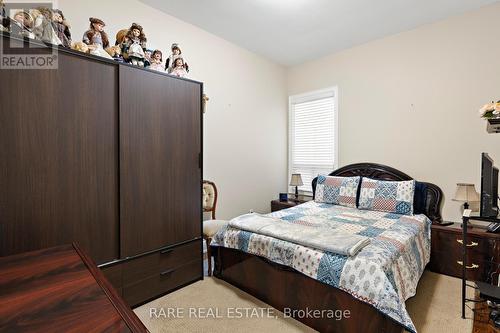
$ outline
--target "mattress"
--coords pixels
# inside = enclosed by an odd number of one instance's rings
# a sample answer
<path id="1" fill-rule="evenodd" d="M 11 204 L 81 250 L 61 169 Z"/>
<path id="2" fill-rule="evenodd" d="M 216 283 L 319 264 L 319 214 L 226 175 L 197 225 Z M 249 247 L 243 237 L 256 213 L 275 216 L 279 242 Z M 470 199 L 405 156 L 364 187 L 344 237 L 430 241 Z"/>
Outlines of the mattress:
<path id="1" fill-rule="evenodd" d="M 349 257 L 308 247 L 263 235 L 233 228 L 229 226 L 222 229 L 215 235 L 212 245 L 235 249 L 266 258 L 270 261 L 290 267 L 307 276 L 347 292 L 357 299 L 370 304 L 382 313 L 396 321 L 409 331 L 417 332 L 405 306 L 405 301 L 415 295 L 418 282 L 430 257 L 430 247 L 431 221 L 424 215 L 415 215 L 411 216 L 352 208 L 311 201 L 294 207 L 267 215 L 290 223 L 326 227 L 334 233 L 336 231 L 365 236 L 370 239 L 370 244 L 364 247 L 357 255 Z"/>

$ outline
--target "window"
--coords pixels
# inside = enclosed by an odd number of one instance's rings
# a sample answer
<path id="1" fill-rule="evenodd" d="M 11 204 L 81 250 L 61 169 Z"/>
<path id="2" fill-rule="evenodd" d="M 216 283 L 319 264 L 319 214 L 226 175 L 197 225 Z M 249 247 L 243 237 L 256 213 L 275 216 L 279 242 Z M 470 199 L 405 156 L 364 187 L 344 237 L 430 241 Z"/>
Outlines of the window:
<path id="1" fill-rule="evenodd" d="M 299 190 L 306 193 L 312 193 L 312 188 L 311 181 L 319 174 L 327 174 L 337 167 L 338 146 L 337 87 L 324 90 L 290 97 L 289 124 L 289 180 L 292 173 L 301 173 L 304 185 L 298 188 Z"/>

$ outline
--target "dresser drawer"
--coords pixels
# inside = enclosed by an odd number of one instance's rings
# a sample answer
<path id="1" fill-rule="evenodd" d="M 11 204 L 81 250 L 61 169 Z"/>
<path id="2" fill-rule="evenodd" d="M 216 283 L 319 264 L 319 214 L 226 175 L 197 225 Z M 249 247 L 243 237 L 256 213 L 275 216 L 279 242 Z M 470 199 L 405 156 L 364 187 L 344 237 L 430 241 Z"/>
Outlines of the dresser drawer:
<path id="1" fill-rule="evenodd" d="M 194 260 L 201 260 L 202 250 L 202 245 L 201 240 L 200 240 L 151 254 L 135 259 L 129 261 L 122 265 L 123 275 L 123 287 L 130 285 L 153 276 L 157 276 L 161 272 L 172 269 Z"/>
<path id="2" fill-rule="evenodd" d="M 462 252 L 462 234 L 459 232 L 450 232 L 440 231 L 438 232 L 433 230 L 431 238 L 432 245 L 431 248 L 431 261 L 429 266 L 432 271 L 452 276 L 461 278 L 463 261 Z M 466 247 L 467 254 L 466 271 L 467 279 L 478 281 L 486 281 L 488 273 L 491 268 L 490 262 L 492 258 L 490 240 L 486 238 L 482 238 L 468 235 Z"/>
<path id="3" fill-rule="evenodd" d="M 459 278 L 463 277 L 462 276 L 462 269 L 463 263 L 462 258 L 457 258 L 447 257 L 446 260 L 431 261 L 430 269 L 435 272 Z M 487 277 L 487 274 L 491 267 L 487 262 L 483 261 L 479 261 L 472 258 L 468 258 L 466 266 L 466 276 L 468 280 L 475 281 L 486 281 Z M 442 254 L 442 255 L 446 257 L 446 254 Z"/>
<path id="4" fill-rule="evenodd" d="M 463 238 L 461 233 L 441 232 L 433 232 L 431 237 L 432 245 L 431 251 L 436 252 L 445 252 L 452 256 L 462 258 Z M 488 239 L 486 239 L 468 235 L 466 247 L 468 256 L 475 256 L 479 258 L 483 258 L 489 256 L 489 244 Z"/>
<path id="5" fill-rule="evenodd" d="M 199 255 L 198 259 L 184 264 L 180 266 L 157 273 L 147 278 L 124 287 L 123 290 L 123 298 L 127 301 L 129 305 L 134 306 L 172 290 L 178 287 L 198 279 L 202 277 L 201 257 Z"/>

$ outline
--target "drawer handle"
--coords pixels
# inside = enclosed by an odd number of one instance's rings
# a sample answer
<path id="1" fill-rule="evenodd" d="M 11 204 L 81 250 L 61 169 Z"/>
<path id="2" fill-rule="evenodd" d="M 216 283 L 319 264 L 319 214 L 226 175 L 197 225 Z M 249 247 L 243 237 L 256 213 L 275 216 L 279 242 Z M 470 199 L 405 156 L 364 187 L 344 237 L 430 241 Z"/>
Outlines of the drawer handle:
<path id="1" fill-rule="evenodd" d="M 479 265 L 473 263 L 471 266 L 465 266 L 466 269 L 475 269 L 479 268 Z M 457 264 L 461 265 L 462 267 L 463 265 L 463 261 L 457 261 Z"/>
<path id="2" fill-rule="evenodd" d="M 173 252 L 173 250 L 171 249 L 167 249 L 169 250 L 164 250 L 160 252 L 162 255 L 165 254 L 169 254 Z"/>
<path id="3" fill-rule="evenodd" d="M 478 246 L 478 243 L 476 242 L 471 242 L 470 244 L 466 244 L 466 247 L 473 247 Z M 461 239 L 457 239 L 457 242 L 463 245 L 463 240 Z"/>
<path id="4" fill-rule="evenodd" d="M 169 269 L 171 270 L 167 270 L 165 271 L 160 273 L 161 276 L 165 276 L 169 275 L 175 271 L 175 269 Z"/>

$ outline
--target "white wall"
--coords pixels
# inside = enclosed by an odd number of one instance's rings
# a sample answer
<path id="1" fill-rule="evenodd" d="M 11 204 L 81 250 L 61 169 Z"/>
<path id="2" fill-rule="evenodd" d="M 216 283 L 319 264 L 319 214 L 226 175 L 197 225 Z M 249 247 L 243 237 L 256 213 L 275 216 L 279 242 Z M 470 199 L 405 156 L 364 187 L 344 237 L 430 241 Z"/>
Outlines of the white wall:
<path id="1" fill-rule="evenodd" d="M 219 190 L 219 198 L 217 218 L 230 218 L 252 209 L 258 211 L 270 211 L 269 202 L 281 191 L 286 190 L 287 149 L 286 144 L 287 126 L 286 69 L 194 26 L 186 23 L 135 0 L 89 1 L 59 0 L 58 5 L 70 23 L 74 40 L 80 40 L 89 25 L 88 17 L 97 17 L 105 21 L 110 42 L 114 43 L 116 32 L 136 22 L 143 26 L 148 40 L 148 48 L 163 50 L 164 58 L 169 55 L 172 42 L 180 43 L 184 55 L 190 66 L 190 78 L 204 82 L 205 93 L 211 98 L 204 119 L 204 178 L 215 182 Z"/>
<path id="2" fill-rule="evenodd" d="M 75 38 L 79 38 L 87 28 L 89 16 L 99 17 L 107 23 L 107 31 L 111 36 L 134 21 L 143 25 L 151 48 L 158 48 L 167 53 L 172 42 L 180 42 L 191 69 L 191 77 L 204 82 L 210 100 L 205 118 L 205 178 L 214 180 L 218 184 L 220 197 L 218 217 L 228 218 L 252 209 L 265 212 L 269 210 L 269 201 L 286 188 L 287 152 L 287 96 L 337 85 L 340 96 L 340 165 L 364 161 L 379 162 L 401 169 L 417 179 L 437 183 L 445 192 L 444 219 L 458 220 L 461 205 L 452 201 L 456 182 L 474 182 L 479 190 L 479 171 L 480 152 L 487 151 L 500 164 L 500 136 L 486 134 L 484 121 L 478 118 L 477 109 L 484 103 L 500 96 L 498 91 L 500 72 L 500 44 L 498 40 L 500 29 L 500 4 L 495 5 L 350 49 L 288 70 L 200 29 L 154 9 L 136 0 L 78 2 L 70 0 L 59 0 L 59 5 L 71 23 Z"/>
<path id="3" fill-rule="evenodd" d="M 452 201 L 456 182 L 474 182 L 479 191 L 480 171 L 480 152 L 489 152 L 500 167 L 500 134 L 487 134 L 485 121 L 480 119 L 477 111 L 481 105 L 495 98 L 500 100 L 500 3 L 467 14 L 376 41 L 289 69 L 288 91 L 291 95 L 337 85 L 339 89 L 340 165 L 366 161 L 383 163 L 404 171 L 419 180 L 435 183 L 443 189 L 445 195 L 444 218 L 457 221 L 460 217 L 460 204 Z"/>

